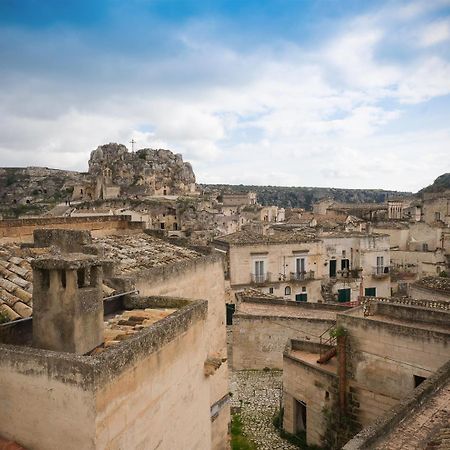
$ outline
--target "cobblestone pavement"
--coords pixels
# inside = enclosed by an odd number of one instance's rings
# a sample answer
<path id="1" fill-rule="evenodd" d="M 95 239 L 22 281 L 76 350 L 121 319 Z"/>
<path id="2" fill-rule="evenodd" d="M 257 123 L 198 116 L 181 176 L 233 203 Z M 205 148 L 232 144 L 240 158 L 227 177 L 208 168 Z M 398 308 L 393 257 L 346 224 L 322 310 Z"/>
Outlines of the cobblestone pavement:
<path id="1" fill-rule="evenodd" d="M 279 409 L 282 384 L 282 371 L 276 370 L 265 371 L 251 370 L 231 371 L 231 390 L 233 394 L 231 402 L 231 407 L 241 407 L 241 415 L 243 426 L 243 430 L 248 437 L 254 442 L 259 450 L 299 450 L 297 447 L 282 439 L 278 434 L 272 423 L 273 414 Z"/>

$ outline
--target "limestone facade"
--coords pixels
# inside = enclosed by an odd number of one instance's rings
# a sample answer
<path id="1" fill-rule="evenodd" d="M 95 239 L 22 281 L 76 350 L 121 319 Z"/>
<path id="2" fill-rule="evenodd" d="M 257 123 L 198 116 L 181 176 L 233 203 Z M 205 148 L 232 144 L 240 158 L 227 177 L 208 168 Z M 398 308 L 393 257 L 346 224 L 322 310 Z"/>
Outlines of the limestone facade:
<path id="1" fill-rule="evenodd" d="M 227 275 L 232 289 L 236 292 L 245 288 L 255 286 L 264 291 L 289 300 L 316 302 L 345 302 L 356 301 L 359 295 L 390 295 L 390 277 L 389 273 L 390 257 L 388 236 L 379 234 L 334 232 L 330 233 L 318 233 L 314 231 L 301 231 L 297 232 L 281 232 L 265 236 L 250 232 L 241 232 L 218 238 L 213 243 L 216 249 L 227 253 Z"/>
<path id="2" fill-rule="evenodd" d="M 421 301 L 418 307 L 411 301 L 365 298 L 364 305 L 337 314 L 337 327 L 343 331 L 342 338 L 345 351 L 337 351 L 337 355 L 323 359 L 321 348 L 312 349 L 308 341 L 293 342 L 284 354 L 285 418 L 285 429 L 293 434 L 302 429 L 302 424 L 306 426 L 306 436 L 308 444 L 322 445 L 328 432 L 339 434 L 339 429 L 333 429 L 333 424 L 321 411 L 329 400 L 328 409 L 333 415 L 346 417 L 347 423 L 352 423 L 355 431 L 371 424 L 414 390 L 418 385 L 431 376 L 450 359 L 449 336 L 450 338 L 448 303 Z M 334 346 L 335 342 L 332 338 L 329 343 Z"/>

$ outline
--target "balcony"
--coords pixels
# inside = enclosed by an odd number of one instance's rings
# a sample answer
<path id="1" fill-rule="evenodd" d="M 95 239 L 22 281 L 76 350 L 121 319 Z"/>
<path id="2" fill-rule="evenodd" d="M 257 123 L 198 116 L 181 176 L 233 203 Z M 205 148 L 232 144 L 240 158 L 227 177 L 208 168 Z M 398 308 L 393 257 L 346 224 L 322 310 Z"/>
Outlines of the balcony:
<path id="1" fill-rule="evenodd" d="M 291 272 L 290 275 L 290 281 L 294 281 L 303 282 L 307 281 L 314 280 L 314 271 L 305 271 L 303 272 Z"/>
<path id="2" fill-rule="evenodd" d="M 390 274 L 390 270 L 389 266 L 377 266 L 372 268 L 372 277 L 377 278 L 381 278 L 388 277 Z"/>
<path id="3" fill-rule="evenodd" d="M 362 268 L 356 268 L 354 269 L 347 269 L 339 270 L 337 273 L 337 277 L 335 278 L 344 279 L 357 279 L 361 277 Z"/>
<path id="4" fill-rule="evenodd" d="M 251 282 L 254 284 L 262 284 L 269 283 L 271 280 L 271 273 L 267 272 L 264 274 L 251 274 Z"/>

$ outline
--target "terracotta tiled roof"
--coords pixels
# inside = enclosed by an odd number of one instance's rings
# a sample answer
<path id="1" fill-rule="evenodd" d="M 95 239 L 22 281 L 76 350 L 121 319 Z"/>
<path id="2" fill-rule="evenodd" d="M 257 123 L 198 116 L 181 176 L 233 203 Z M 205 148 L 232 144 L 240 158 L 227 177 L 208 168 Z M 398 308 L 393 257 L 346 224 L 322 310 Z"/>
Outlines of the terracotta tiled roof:
<path id="1" fill-rule="evenodd" d="M 263 235 L 249 231 L 242 231 L 234 233 L 217 238 L 217 241 L 224 242 L 231 244 L 242 245 L 265 244 L 272 244 L 313 242 L 318 240 L 314 231 L 310 231 L 298 230 L 300 231 L 278 232 L 272 235 Z"/>
<path id="2" fill-rule="evenodd" d="M 32 312 L 32 272 L 30 262 L 34 257 L 33 253 L 31 249 L 22 249 L 13 243 L 0 246 L 0 310 L 3 320 L 14 320 L 30 316 Z"/>
<path id="3" fill-rule="evenodd" d="M 421 279 L 415 283 L 413 283 L 419 287 L 423 287 L 428 289 L 445 293 L 450 296 L 450 278 L 446 277 L 439 277 L 429 276 Z"/>
<path id="4" fill-rule="evenodd" d="M 16 244 L 2 244 L 0 248 L 0 322 L 30 317 L 32 313 L 32 271 L 30 263 L 36 257 L 49 251 L 44 248 L 22 248 Z M 171 244 L 144 234 L 116 236 L 94 240 L 105 248 L 105 256 L 116 262 L 118 271 L 124 274 L 130 274 L 144 269 L 173 263 L 177 261 L 192 259 L 202 255 L 189 249 Z M 104 298 L 115 293 L 114 289 L 104 284 L 103 289 Z"/>
<path id="5" fill-rule="evenodd" d="M 117 270 L 123 274 L 131 274 L 138 271 L 154 267 L 162 266 L 176 262 L 186 260 L 191 260 L 201 256 L 201 254 L 193 250 L 184 247 L 180 247 L 167 242 L 142 233 L 137 235 L 130 235 L 112 236 L 95 239 L 95 243 L 99 244 L 104 248 L 106 257 L 116 262 L 117 266 Z"/>

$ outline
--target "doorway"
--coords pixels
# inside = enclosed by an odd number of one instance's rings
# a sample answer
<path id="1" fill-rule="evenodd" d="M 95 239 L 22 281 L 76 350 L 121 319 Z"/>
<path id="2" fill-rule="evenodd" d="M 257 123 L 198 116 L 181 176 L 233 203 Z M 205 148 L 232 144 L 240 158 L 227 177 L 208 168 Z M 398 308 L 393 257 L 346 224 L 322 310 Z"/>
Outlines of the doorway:
<path id="1" fill-rule="evenodd" d="M 295 400 L 295 432 L 296 434 L 300 432 L 306 432 L 307 428 L 307 412 L 306 403 L 305 403 L 301 401 Z"/>
<path id="2" fill-rule="evenodd" d="M 335 260 L 330 260 L 329 273 L 330 278 L 335 278 L 336 276 L 336 265 L 337 261 Z"/>

